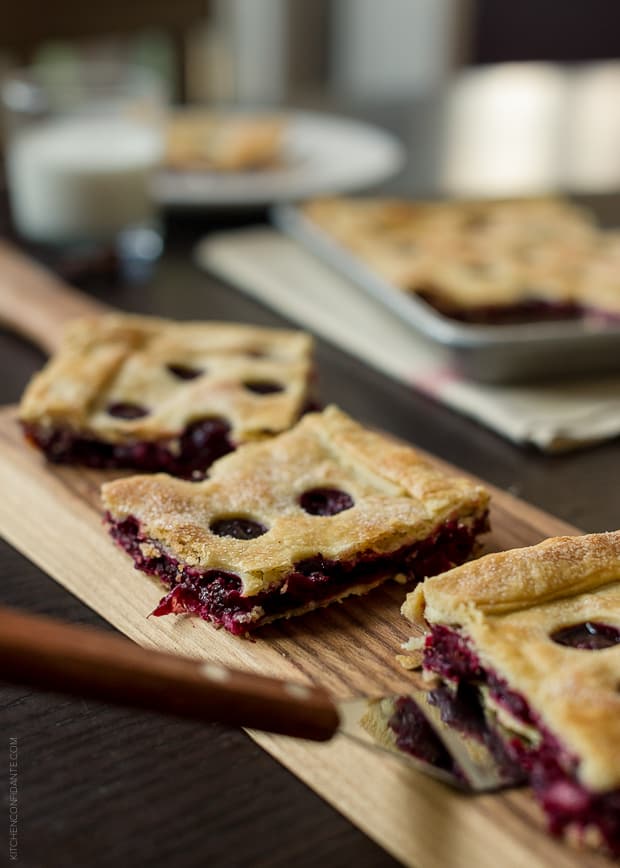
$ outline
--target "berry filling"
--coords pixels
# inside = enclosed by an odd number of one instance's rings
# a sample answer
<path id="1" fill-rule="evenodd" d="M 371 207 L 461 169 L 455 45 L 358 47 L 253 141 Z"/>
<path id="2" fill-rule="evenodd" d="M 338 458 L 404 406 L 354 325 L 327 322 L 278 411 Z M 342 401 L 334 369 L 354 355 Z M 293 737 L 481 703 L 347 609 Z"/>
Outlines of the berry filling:
<path id="1" fill-rule="evenodd" d="M 441 625 L 434 625 L 425 645 L 424 654 L 424 668 L 440 676 L 447 683 L 438 689 L 441 693 L 442 720 L 462 731 L 473 732 L 472 719 L 481 722 L 480 736 L 488 745 L 497 742 L 500 755 L 521 768 L 546 814 L 550 831 L 558 837 L 568 832 L 585 841 L 590 839 L 593 831 L 613 856 L 620 856 L 620 789 L 602 793 L 590 792 L 577 778 L 578 760 L 567 751 L 530 708 L 525 698 L 509 688 L 505 681 L 491 670 L 483 666 L 466 638 L 454 630 Z M 595 645 L 587 644 L 596 636 L 609 640 L 608 630 L 619 631 L 606 625 L 596 625 L 600 632 L 590 633 L 585 623 L 559 632 L 568 634 L 573 631 L 569 645 L 588 650 L 606 647 L 617 642 Z M 498 705 L 537 736 L 531 739 L 510 728 L 508 724 L 490 719 L 485 712 L 484 691 Z M 465 705 L 458 699 L 465 694 L 469 696 Z"/>
<path id="2" fill-rule="evenodd" d="M 446 521 L 429 537 L 387 554 L 365 551 L 349 562 L 329 560 L 319 555 L 296 563 L 280 586 L 251 596 L 243 596 L 241 579 L 234 574 L 217 570 L 205 570 L 184 564 L 163 550 L 159 544 L 142 533 L 138 520 L 132 517 L 116 523 L 108 514 L 107 519 L 112 537 L 133 559 L 136 568 L 150 575 L 158 576 L 171 589 L 152 614 L 191 613 L 225 628 L 235 635 L 242 635 L 277 617 L 290 614 L 311 605 L 321 605 L 340 597 L 352 588 L 366 585 L 371 586 L 399 574 L 404 574 L 408 580 L 418 581 L 463 562 L 474 550 L 477 535 L 488 530 L 488 519 L 486 514 L 467 524 L 454 520 Z M 240 533 L 239 519 L 234 519 L 235 526 L 226 528 Z M 264 533 L 264 528 L 256 523 L 244 520 L 259 528 Z"/>
<path id="3" fill-rule="evenodd" d="M 444 685 L 430 691 L 427 696 L 429 704 L 438 708 L 443 723 L 454 728 L 467 737 L 483 743 L 491 754 L 506 780 L 512 784 L 525 778 L 524 772 L 511 756 L 498 734 L 486 727 L 484 714 L 479 698 L 478 691 L 466 682 L 461 682 L 454 692 Z M 436 766 L 447 770 L 465 780 L 465 776 L 415 702 L 410 698 L 405 696 L 397 698 L 395 713 L 387 723 L 396 736 L 396 743 L 399 749 Z"/>
<path id="4" fill-rule="evenodd" d="M 416 296 L 422 299 L 441 314 L 452 319 L 467 323 L 487 325 L 505 325 L 564 320 L 575 320 L 592 317 L 611 325 L 617 324 L 620 317 L 608 312 L 590 309 L 573 302 L 552 301 L 540 298 L 533 298 L 509 305 L 480 305 L 469 307 L 460 307 L 443 298 L 433 287 L 426 287 L 422 290 L 416 292 Z"/>
<path id="5" fill-rule="evenodd" d="M 230 435 L 230 426 L 224 417 L 210 416 L 193 421 L 179 435 L 146 441 L 130 440 L 120 443 L 103 441 L 66 428 L 54 428 L 34 423 L 20 422 L 26 440 L 42 451 L 51 463 L 74 464 L 101 469 L 131 468 L 148 472 L 166 472 L 172 475 L 197 481 L 205 478 L 211 463 L 237 448 Z M 149 414 L 147 409 L 136 404 L 114 403 L 107 407 L 108 413 L 119 418 L 135 419 Z M 206 372 L 179 365 L 169 365 L 168 369 L 181 379 L 192 379 Z M 262 394 L 284 390 L 279 384 L 259 381 L 257 391 Z M 309 396 L 299 415 L 320 410 L 320 404 Z"/>
<path id="6" fill-rule="evenodd" d="M 388 725 L 396 737 L 396 744 L 399 749 L 423 761 L 448 771 L 454 774 L 460 774 L 458 767 L 424 715 L 413 700 L 405 696 L 396 698 L 394 712 L 388 721 Z"/>
<path id="7" fill-rule="evenodd" d="M 299 499 L 300 506 L 308 513 L 312 515 L 323 516 L 332 516 L 351 508 L 354 504 L 353 498 L 347 493 L 339 489 L 321 488 L 317 488 L 304 492 Z"/>
<path id="8" fill-rule="evenodd" d="M 48 460 L 54 463 L 83 465 L 100 469 L 119 468 L 133 468 L 149 472 L 164 471 L 179 477 L 196 480 L 204 478 L 210 465 L 216 460 L 236 448 L 229 437 L 230 427 L 224 418 L 210 417 L 193 421 L 179 436 L 151 441 L 130 441 L 122 443 L 105 442 L 78 434 L 66 428 L 52 429 L 37 425 L 22 423 L 26 439 L 44 452 Z"/>

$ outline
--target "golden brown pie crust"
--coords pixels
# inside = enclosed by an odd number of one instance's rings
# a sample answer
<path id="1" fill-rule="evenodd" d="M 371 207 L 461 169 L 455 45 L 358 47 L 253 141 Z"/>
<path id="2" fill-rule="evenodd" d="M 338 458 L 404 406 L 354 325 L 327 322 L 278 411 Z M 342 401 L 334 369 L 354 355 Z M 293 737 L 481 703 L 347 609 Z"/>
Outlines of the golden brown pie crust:
<path id="1" fill-rule="evenodd" d="M 132 516 L 139 520 L 142 533 L 184 564 L 233 573 L 241 578 L 244 596 L 252 596 L 279 585 L 297 562 L 320 555 L 326 560 L 349 561 L 362 552 L 386 554 L 428 537 L 441 524 L 452 519 L 468 524 L 486 513 L 488 493 L 470 480 L 441 472 L 414 449 L 361 426 L 334 406 L 305 416 L 293 429 L 269 440 L 247 445 L 214 463 L 209 478 L 200 483 L 189 483 L 165 475 L 137 476 L 108 483 L 102 489 L 103 504 L 115 523 Z M 320 488 L 338 489 L 352 496 L 355 505 L 332 516 L 307 514 L 299 500 L 305 492 Z M 232 516 L 251 519 L 269 530 L 251 541 L 216 535 L 210 528 L 214 521 Z M 367 586 L 346 593 L 369 590 Z"/>
<path id="2" fill-rule="evenodd" d="M 473 649 L 482 662 L 506 681 L 510 689 L 522 694 L 542 721 L 579 759 L 578 779 L 595 793 L 620 787 L 620 644 L 593 652 L 560 645 L 549 638 L 554 631 L 585 621 L 601 622 L 620 629 L 620 531 L 608 533 L 548 539 L 536 546 L 489 555 L 429 579 L 409 593 L 401 612 L 420 628 L 440 624 L 454 627 L 471 639 Z"/>
<path id="3" fill-rule="evenodd" d="M 578 304 L 594 309 L 620 315 L 620 233 L 598 231 L 589 212 L 564 200 L 551 198 L 464 202 L 416 202 L 393 199 L 342 198 L 317 199 L 303 206 L 303 213 L 315 225 L 393 285 L 407 292 L 425 294 L 455 310 L 502 307 L 540 300 L 553 304 Z"/>
<path id="4" fill-rule="evenodd" d="M 296 423 L 307 402 L 312 370 L 313 341 L 309 335 L 299 332 L 220 322 L 176 322 L 155 318 L 118 314 L 75 320 L 69 326 L 60 349 L 28 386 L 19 407 L 19 420 L 48 428 L 66 428 L 81 435 L 105 442 L 152 441 L 178 434 L 195 419 L 211 416 L 224 417 L 231 427 L 231 438 L 236 444 L 278 433 Z M 146 407 L 149 415 L 132 419 L 117 418 L 106 411 L 110 404 L 135 404 Z M 167 366 L 182 365 L 205 372 L 200 377 L 184 381 L 174 376 Z M 257 381 L 273 382 L 282 386 L 284 390 L 268 394 L 253 393 L 245 384 Z"/>

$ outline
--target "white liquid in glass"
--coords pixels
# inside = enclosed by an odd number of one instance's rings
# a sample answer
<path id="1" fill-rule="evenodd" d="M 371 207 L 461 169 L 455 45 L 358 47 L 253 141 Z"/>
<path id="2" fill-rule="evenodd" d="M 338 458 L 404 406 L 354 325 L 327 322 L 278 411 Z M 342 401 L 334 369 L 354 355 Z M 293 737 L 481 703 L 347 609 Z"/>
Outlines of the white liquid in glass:
<path id="1" fill-rule="evenodd" d="M 15 134 L 10 143 L 7 164 L 13 214 L 18 229 L 26 237 L 35 241 L 51 243 L 112 238 L 125 227 L 149 221 L 153 215 L 153 205 L 149 191 L 152 174 L 160 159 L 162 147 L 161 136 L 156 128 L 122 118 L 97 118 L 80 117 L 43 122 Z"/>

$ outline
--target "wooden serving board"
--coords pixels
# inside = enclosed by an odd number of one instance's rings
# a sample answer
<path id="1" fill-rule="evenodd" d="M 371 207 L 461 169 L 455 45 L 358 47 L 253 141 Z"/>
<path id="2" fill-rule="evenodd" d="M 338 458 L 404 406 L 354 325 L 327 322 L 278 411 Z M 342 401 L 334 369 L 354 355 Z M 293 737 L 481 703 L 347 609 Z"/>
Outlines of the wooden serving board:
<path id="1" fill-rule="evenodd" d="M 408 626 L 398 612 L 405 593 L 402 586 L 391 583 L 363 598 L 354 598 L 315 613 L 266 628 L 255 642 L 235 638 L 197 619 L 186 617 L 147 618 L 163 593 L 158 583 L 134 570 L 127 556 L 111 543 L 102 525 L 98 490 L 102 482 L 118 474 L 51 466 L 23 442 L 11 408 L 0 410 L 0 531 L 16 548 L 121 631 L 140 644 L 233 665 L 243 669 L 294 680 L 320 682 L 338 697 L 406 691 L 408 675 L 394 662 L 401 643 L 408 638 Z M 397 762 L 339 737 L 328 744 L 317 744 L 252 732 L 251 737 L 350 820 L 403 863 L 418 868 L 514 868 L 548 868 L 602 868 L 612 863 L 600 856 L 576 852 L 546 836 L 539 810 L 528 791 L 473 797 L 461 795 Z M 487 539 L 487 549 L 499 549 L 535 543 L 545 536 L 577 532 L 574 528 L 498 490 L 493 492 L 492 532 Z"/>

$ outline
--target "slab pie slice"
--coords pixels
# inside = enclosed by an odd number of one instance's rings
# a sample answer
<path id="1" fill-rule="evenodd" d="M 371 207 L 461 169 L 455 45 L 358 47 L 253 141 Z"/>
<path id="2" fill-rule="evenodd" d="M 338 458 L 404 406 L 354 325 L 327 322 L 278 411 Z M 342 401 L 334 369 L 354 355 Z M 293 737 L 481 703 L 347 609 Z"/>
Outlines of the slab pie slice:
<path id="1" fill-rule="evenodd" d="M 191 612 L 240 636 L 276 619 L 297 615 L 352 595 L 365 593 L 390 578 L 414 582 L 465 560 L 475 549 L 478 535 L 487 529 L 487 491 L 469 480 L 440 471 L 416 450 L 363 427 L 333 406 L 320 413 L 307 414 L 293 429 L 267 441 L 247 445 L 214 463 L 209 478 L 196 484 L 164 475 L 133 477 L 105 484 L 102 495 L 112 536 L 132 557 L 137 568 L 162 579 L 169 590 L 154 614 Z"/>
<path id="2" fill-rule="evenodd" d="M 579 844 L 591 844 L 620 857 L 620 531 L 576 537 L 551 538 L 533 547 L 492 554 L 427 580 L 408 595 L 402 612 L 423 633 L 414 640 L 425 677 L 445 718 L 464 732 L 478 730 L 479 737 L 493 741 L 506 761 L 518 764 L 529 781 L 547 817 L 551 832 Z M 401 719 L 398 736 L 403 737 Z"/>
<path id="3" fill-rule="evenodd" d="M 191 171 L 243 172 L 273 168 L 282 163 L 285 135 L 287 123 L 283 116 L 272 115 L 224 114 L 186 110 L 172 116 L 167 127 L 165 163 L 168 168 Z"/>
<path id="4" fill-rule="evenodd" d="M 313 341 L 309 335 L 299 332 L 220 322 L 179 322 L 139 316 L 115 314 L 77 320 L 69 326 L 61 348 L 27 387 L 18 414 L 27 439 L 54 462 L 79 464 L 102 468 L 134 468 L 147 471 L 161 470 L 192 479 L 204 478 L 210 463 L 243 443 L 272 436 L 292 426 L 313 401 Z"/>

